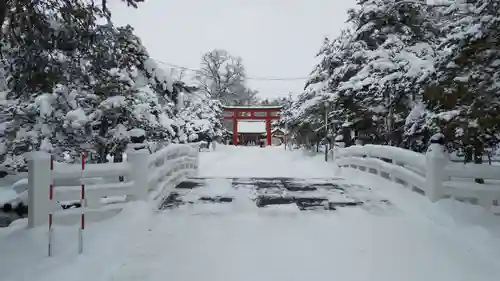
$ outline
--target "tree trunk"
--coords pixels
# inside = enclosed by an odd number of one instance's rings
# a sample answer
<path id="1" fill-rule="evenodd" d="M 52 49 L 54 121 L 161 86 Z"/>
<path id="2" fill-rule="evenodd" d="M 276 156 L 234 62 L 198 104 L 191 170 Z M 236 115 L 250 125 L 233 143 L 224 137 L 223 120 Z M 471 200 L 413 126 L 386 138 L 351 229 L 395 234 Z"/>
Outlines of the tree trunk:
<path id="1" fill-rule="evenodd" d="M 98 145 L 97 151 L 99 159 L 98 158 L 98 163 L 104 163 L 108 162 L 106 157 L 108 153 L 108 151 L 105 140 L 105 137 L 108 130 L 108 119 L 104 116 L 102 117 L 101 118 L 101 122 L 99 130 L 100 143 Z"/>
<path id="2" fill-rule="evenodd" d="M 348 147 L 352 145 L 352 140 L 351 136 L 350 129 L 346 128 L 343 128 L 342 131 L 342 135 L 345 146 L 346 147 Z"/>
<path id="3" fill-rule="evenodd" d="M 476 140 L 473 147 L 474 151 L 474 164 L 483 164 L 482 157 L 484 153 L 484 145 L 481 141 L 477 140 Z M 484 184 L 484 179 L 480 178 L 477 178 L 473 180 L 477 183 Z"/>
<path id="4" fill-rule="evenodd" d="M 464 164 L 469 163 L 471 163 L 473 159 L 473 147 L 471 145 L 467 145 L 465 148 L 464 155 Z"/>

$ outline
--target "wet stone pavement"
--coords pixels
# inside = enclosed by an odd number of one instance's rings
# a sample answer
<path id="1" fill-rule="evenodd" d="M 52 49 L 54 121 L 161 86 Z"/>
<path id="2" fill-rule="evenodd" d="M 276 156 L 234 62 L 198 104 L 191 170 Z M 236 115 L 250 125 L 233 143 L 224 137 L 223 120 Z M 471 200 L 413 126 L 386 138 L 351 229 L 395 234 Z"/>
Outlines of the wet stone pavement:
<path id="1" fill-rule="evenodd" d="M 213 181 L 219 182 L 223 185 L 230 185 L 232 190 L 243 190 L 247 198 L 255 202 L 256 208 L 263 208 L 273 205 L 294 204 L 302 211 L 318 210 L 325 211 L 334 211 L 340 208 L 361 208 L 372 211 L 383 210 L 393 207 L 390 201 L 374 193 L 371 188 L 355 184 L 350 184 L 338 178 L 305 179 L 287 178 L 193 178 L 178 185 L 168 196 L 164 198 L 160 206 L 160 210 L 167 210 L 190 204 L 237 204 L 241 197 L 237 196 L 232 196 L 230 192 L 217 194 Z M 202 194 L 196 193 L 200 189 L 206 189 Z M 210 189 L 215 189 L 214 195 L 210 195 Z"/>

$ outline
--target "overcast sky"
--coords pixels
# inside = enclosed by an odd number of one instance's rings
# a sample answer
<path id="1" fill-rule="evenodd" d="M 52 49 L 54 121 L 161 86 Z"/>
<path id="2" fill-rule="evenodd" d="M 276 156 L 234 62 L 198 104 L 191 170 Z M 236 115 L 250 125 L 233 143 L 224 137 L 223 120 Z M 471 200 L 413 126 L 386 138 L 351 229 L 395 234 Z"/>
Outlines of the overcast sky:
<path id="1" fill-rule="evenodd" d="M 242 57 L 248 77 L 277 77 L 281 78 L 296 77 L 307 77 L 317 61 L 315 57 L 325 36 L 333 37 L 339 33 L 345 22 L 347 9 L 355 6 L 355 0 L 147 0 L 136 9 L 128 8 L 118 0 L 113 0 L 112 5 L 114 22 L 121 25 L 128 24 L 133 26 L 154 59 L 190 68 L 199 68 L 202 54 L 216 48 L 225 49 L 233 55 Z M 305 80 L 289 81 L 261 81 L 249 80 L 248 85 L 260 92 L 261 97 L 270 97 L 285 96 L 290 92 L 295 94 L 302 91 Z"/>

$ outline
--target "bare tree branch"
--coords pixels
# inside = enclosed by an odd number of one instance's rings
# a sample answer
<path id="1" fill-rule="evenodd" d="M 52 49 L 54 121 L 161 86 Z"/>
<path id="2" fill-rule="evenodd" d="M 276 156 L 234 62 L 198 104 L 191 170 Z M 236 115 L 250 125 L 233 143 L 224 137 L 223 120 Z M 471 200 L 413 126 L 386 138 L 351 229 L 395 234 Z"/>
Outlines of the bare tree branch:
<path id="1" fill-rule="evenodd" d="M 203 55 L 201 62 L 201 69 L 197 77 L 203 89 L 211 98 L 220 100 L 221 102 L 233 104 L 238 103 L 253 102 L 255 99 L 255 92 L 249 89 L 245 85 L 245 70 L 241 58 L 231 56 L 227 51 L 217 49 Z"/>

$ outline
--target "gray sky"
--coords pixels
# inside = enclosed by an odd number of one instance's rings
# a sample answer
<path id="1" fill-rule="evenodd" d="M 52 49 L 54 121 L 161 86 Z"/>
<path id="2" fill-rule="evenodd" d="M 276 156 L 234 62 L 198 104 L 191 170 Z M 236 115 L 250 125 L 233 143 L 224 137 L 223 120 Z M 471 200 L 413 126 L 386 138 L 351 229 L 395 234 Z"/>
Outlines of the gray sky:
<path id="1" fill-rule="evenodd" d="M 199 68 L 202 54 L 216 48 L 225 49 L 233 55 L 242 57 L 248 77 L 307 77 L 317 61 L 315 57 L 326 35 L 330 37 L 337 35 L 347 19 L 346 12 L 348 8 L 355 6 L 355 0 L 148 0 L 137 9 L 127 8 L 121 1 L 115 0 L 112 5 L 114 23 L 122 25 L 129 24 L 133 26 L 151 55 L 155 59 L 190 68 Z M 302 91 L 305 80 L 289 81 L 259 81 L 249 80 L 248 85 L 253 89 L 257 89 L 262 97 L 286 96 L 288 92 L 297 93 Z"/>

